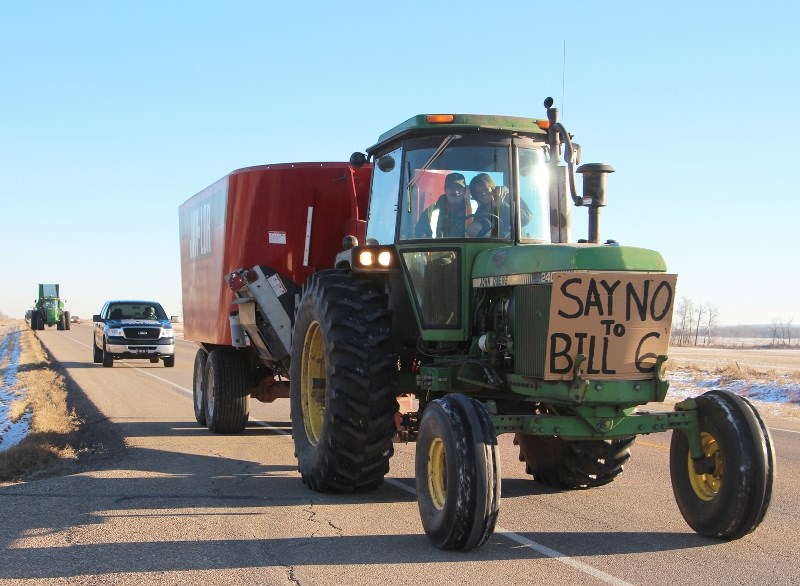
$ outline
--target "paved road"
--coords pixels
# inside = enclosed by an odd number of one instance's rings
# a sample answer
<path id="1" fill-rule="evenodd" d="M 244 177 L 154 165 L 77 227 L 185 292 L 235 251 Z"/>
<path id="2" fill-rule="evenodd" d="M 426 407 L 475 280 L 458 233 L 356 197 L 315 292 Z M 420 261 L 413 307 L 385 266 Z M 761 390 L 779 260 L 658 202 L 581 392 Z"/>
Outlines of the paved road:
<path id="1" fill-rule="evenodd" d="M 668 473 L 668 434 L 640 437 L 626 471 L 611 485 L 595 490 L 562 492 L 547 490 L 528 480 L 508 437 L 502 435 L 503 497 L 498 531 L 483 548 L 465 553 L 439 551 L 430 545 L 419 523 L 413 479 L 414 445 L 398 445 L 386 483 L 371 494 L 344 496 L 308 492 L 297 475 L 285 400 L 253 407 L 251 424 L 241 436 L 214 436 L 194 423 L 190 396 L 193 344 L 180 341 L 175 369 L 140 361 L 117 361 L 111 370 L 91 363 L 91 325 L 82 324 L 67 332 L 43 331 L 37 335 L 95 406 L 86 424 L 105 445 L 105 455 L 88 457 L 74 474 L 0 488 L 0 584 L 274 584 L 278 585 L 409 584 L 696 584 L 800 584 L 795 548 L 800 540 L 800 433 L 772 421 L 779 471 L 771 511 L 756 533 L 730 543 L 699 537 L 686 526 L 673 500 Z"/>

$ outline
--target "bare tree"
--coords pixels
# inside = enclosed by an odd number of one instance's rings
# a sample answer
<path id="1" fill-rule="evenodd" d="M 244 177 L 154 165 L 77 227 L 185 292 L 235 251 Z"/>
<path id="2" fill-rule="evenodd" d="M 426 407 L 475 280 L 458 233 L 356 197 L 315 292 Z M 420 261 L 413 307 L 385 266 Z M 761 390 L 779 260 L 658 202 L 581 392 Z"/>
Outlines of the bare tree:
<path id="1" fill-rule="evenodd" d="M 673 320 L 673 337 L 678 345 L 688 344 L 692 329 L 693 303 L 691 299 L 681 298 L 676 310 Z"/>
<path id="2" fill-rule="evenodd" d="M 708 345 L 713 342 L 714 330 L 718 324 L 719 316 L 719 310 L 717 306 L 709 304 L 707 304 L 707 310 L 708 314 L 706 320 L 705 326 L 704 345 Z"/>
<path id="3" fill-rule="evenodd" d="M 695 322 L 694 341 L 694 345 L 697 346 L 700 326 L 702 322 L 703 317 L 707 310 L 706 306 L 703 304 L 699 304 L 695 312 Z"/>
<path id="4" fill-rule="evenodd" d="M 771 323 L 769 327 L 769 332 L 772 338 L 771 345 L 774 346 L 778 345 L 777 342 L 779 338 L 779 332 L 781 328 L 781 323 L 779 318 L 773 318 Z"/>

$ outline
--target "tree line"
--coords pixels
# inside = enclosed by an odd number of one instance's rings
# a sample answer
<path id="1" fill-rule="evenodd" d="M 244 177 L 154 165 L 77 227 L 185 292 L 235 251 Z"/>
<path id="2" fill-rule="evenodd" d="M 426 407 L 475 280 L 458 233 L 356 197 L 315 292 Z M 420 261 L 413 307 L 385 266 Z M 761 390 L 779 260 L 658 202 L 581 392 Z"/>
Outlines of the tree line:
<path id="1" fill-rule="evenodd" d="M 720 312 L 716 305 L 706 302 L 697 302 L 689 298 L 681 298 L 674 309 L 671 337 L 671 345 L 701 345 L 705 346 L 715 344 L 719 337 L 736 338 L 762 338 L 769 341 L 769 345 L 779 347 L 799 346 L 800 343 L 793 329 L 793 318 L 775 317 L 769 325 L 749 325 L 719 326 Z"/>

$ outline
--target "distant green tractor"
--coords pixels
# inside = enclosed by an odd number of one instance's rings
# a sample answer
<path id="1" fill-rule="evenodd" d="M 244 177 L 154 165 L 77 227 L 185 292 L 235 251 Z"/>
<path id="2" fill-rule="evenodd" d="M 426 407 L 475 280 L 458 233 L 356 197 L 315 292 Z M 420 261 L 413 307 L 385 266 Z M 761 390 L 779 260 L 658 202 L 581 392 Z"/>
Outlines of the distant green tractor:
<path id="1" fill-rule="evenodd" d="M 38 299 L 34 301 L 34 307 L 31 311 L 30 316 L 30 325 L 32 330 L 43 330 L 45 326 L 51 327 L 56 324 L 58 330 L 70 330 L 70 312 L 64 310 L 65 302 L 59 295 L 59 284 L 39 284 L 39 292 Z"/>

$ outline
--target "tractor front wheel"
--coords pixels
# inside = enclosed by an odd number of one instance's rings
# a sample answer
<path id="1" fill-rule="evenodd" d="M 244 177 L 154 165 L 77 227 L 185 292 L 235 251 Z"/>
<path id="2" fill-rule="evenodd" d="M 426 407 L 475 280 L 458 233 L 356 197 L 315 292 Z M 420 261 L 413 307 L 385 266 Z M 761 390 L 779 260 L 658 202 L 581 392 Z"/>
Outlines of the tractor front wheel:
<path id="1" fill-rule="evenodd" d="M 685 520 L 696 532 L 706 536 L 730 540 L 739 538 L 753 531 L 762 521 L 770 503 L 775 472 L 775 461 L 771 436 L 761 417 L 749 401 L 731 392 L 723 390 L 713 390 L 695 398 L 701 442 L 704 454 L 703 460 L 696 465 L 691 457 L 687 435 L 680 431 L 673 431 L 670 452 L 670 468 L 673 491 L 679 508 Z"/>
<path id="2" fill-rule="evenodd" d="M 342 492 L 373 489 L 380 485 L 389 469 L 389 459 L 393 453 L 394 417 L 398 409 L 396 398 L 396 358 L 392 347 L 391 314 L 381 282 L 357 277 L 345 271 L 332 270 L 315 273 L 306 285 L 297 311 L 291 353 L 290 378 L 290 396 L 292 431 L 299 471 L 305 484 L 312 490 Z"/>
<path id="3" fill-rule="evenodd" d="M 499 501 L 501 489 L 500 459 L 495 431 L 487 411 L 480 402 L 460 394 L 449 394 L 430 403 L 423 412 L 416 447 L 416 483 L 420 516 L 426 533 L 436 546 L 443 549 L 469 550 L 484 544 L 493 533 L 499 511 Z"/>

